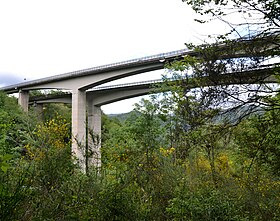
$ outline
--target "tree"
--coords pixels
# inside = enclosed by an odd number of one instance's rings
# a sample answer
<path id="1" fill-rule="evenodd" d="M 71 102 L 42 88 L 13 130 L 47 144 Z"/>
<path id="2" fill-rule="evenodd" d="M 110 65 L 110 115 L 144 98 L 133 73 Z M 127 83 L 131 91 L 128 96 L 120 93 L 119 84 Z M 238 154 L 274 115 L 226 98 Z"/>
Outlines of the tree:
<path id="1" fill-rule="evenodd" d="M 257 115 L 252 118 L 242 122 L 240 126 L 235 130 L 236 142 L 242 152 L 249 160 L 248 171 L 252 170 L 256 166 L 266 171 L 273 177 L 279 177 L 280 175 L 280 126 L 279 109 L 274 109 L 264 113 L 261 115 Z"/>
<path id="2" fill-rule="evenodd" d="M 220 0 L 216 1 L 208 0 L 186 0 L 202 18 L 196 20 L 203 23 L 215 19 L 219 19 L 229 25 L 231 31 L 215 37 L 215 43 L 200 45 L 186 44 L 193 51 L 195 56 L 188 56 L 169 65 L 169 71 L 174 81 L 166 81 L 166 86 L 171 87 L 171 92 L 166 94 L 165 101 L 162 106 L 165 113 L 170 112 L 173 134 L 187 136 L 189 156 L 184 158 L 190 175 L 177 188 L 176 196 L 167 209 L 175 220 L 187 219 L 192 220 L 212 220 L 211 216 L 223 220 L 244 220 L 248 219 L 263 220 L 277 220 L 279 197 L 274 196 L 279 194 L 279 123 L 278 119 L 279 105 L 279 87 L 276 83 L 279 77 L 279 65 L 277 61 L 280 55 L 279 46 L 279 1 L 247 0 Z M 239 18 L 244 16 L 244 20 L 233 19 L 232 13 L 239 13 Z M 224 164 L 228 169 L 226 173 L 220 171 Z M 209 178 L 207 174 L 212 174 L 212 185 L 209 185 Z M 183 146 L 182 140 L 176 145 Z M 275 81 L 270 80 L 272 75 Z"/>
<path id="3" fill-rule="evenodd" d="M 193 10 L 202 16 L 209 15 L 214 18 L 218 19 L 228 24 L 230 28 L 230 32 L 225 34 L 227 36 L 233 33 L 239 38 L 248 37 L 252 37 L 270 35 L 278 35 L 280 30 L 279 18 L 280 10 L 280 5 L 279 1 L 275 0 L 182 0 L 191 6 L 192 6 Z M 206 20 L 197 20 L 204 23 Z"/>
<path id="4" fill-rule="evenodd" d="M 26 143 L 26 133 L 34 128 L 36 121 L 29 121 L 28 117 L 20 108 L 17 103 L 16 98 L 10 97 L 4 93 L 0 92 L 0 154 L 11 154 L 19 156 L 23 148 Z"/>
<path id="5" fill-rule="evenodd" d="M 251 113 L 258 112 L 262 109 L 268 107 L 266 100 L 273 96 L 279 90 L 272 83 L 276 83 L 279 75 L 279 64 L 276 62 L 280 54 L 279 46 L 280 42 L 279 29 L 279 1 L 245 0 L 220 0 L 216 1 L 208 0 L 197 1 L 191 0 L 186 0 L 185 2 L 190 5 L 198 14 L 207 18 L 211 21 L 211 17 L 227 23 L 231 29 L 230 33 L 225 33 L 216 37 L 216 43 L 199 45 L 187 44 L 188 48 L 194 51 L 193 56 L 187 56 L 182 60 L 176 61 L 167 66 L 173 78 L 173 87 L 174 93 L 171 92 L 174 99 L 176 110 L 179 114 L 177 119 L 181 118 L 180 128 L 186 127 L 186 118 L 190 127 L 195 123 L 203 124 L 215 116 L 219 111 L 224 114 L 229 114 L 234 112 L 238 112 L 234 121 L 237 123 Z M 232 14 L 239 13 L 239 17 L 245 18 L 235 25 L 232 19 Z"/>

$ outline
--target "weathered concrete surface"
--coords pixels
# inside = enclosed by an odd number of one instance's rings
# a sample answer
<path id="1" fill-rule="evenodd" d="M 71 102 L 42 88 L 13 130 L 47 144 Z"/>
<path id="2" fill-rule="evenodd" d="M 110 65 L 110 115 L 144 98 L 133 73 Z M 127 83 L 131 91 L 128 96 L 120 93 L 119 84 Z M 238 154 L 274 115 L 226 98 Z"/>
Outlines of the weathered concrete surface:
<path id="1" fill-rule="evenodd" d="M 72 137 L 73 135 L 72 142 L 72 151 L 73 155 L 77 158 L 78 162 L 78 163 L 81 167 L 82 171 L 86 172 L 85 171 L 85 159 L 86 137 L 86 92 L 78 89 L 72 91 Z"/>
<path id="2" fill-rule="evenodd" d="M 89 100 L 87 104 L 88 106 L 88 157 L 88 163 L 89 167 L 91 165 L 97 168 L 101 168 L 101 149 L 100 151 L 101 145 L 101 117 L 102 111 L 101 113 L 101 108 L 97 106 L 94 106 L 92 98 L 91 100 Z"/>
<path id="3" fill-rule="evenodd" d="M 28 111 L 29 99 L 29 92 L 25 90 L 20 90 L 19 92 L 18 103 L 22 108 L 26 113 Z"/>

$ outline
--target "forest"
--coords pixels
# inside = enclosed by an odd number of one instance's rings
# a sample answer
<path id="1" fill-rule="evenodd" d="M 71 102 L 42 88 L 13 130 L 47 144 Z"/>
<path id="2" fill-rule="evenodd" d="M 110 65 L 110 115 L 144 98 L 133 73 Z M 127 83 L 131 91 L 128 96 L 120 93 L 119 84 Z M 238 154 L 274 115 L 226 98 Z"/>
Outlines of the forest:
<path id="1" fill-rule="evenodd" d="M 279 84 L 280 80 L 279 61 L 280 3 L 276 0 L 184 0 L 185 4 L 189 4 L 198 14 L 197 23 L 211 22 L 212 19 L 218 19 L 226 23 L 231 27 L 230 32 L 215 36 L 209 36 L 211 43 L 196 45 L 187 42 L 186 46 L 195 52 L 195 56 L 187 56 L 166 64 L 166 73 L 163 77 L 163 83 L 154 85 L 150 99 L 142 99 L 129 114 L 122 117 L 102 115 L 102 126 L 101 167 L 88 166 L 85 174 L 71 155 L 71 106 L 64 104 L 45 104 L 42 116 L 32 106 L 27 114 L 18 106 L 16 98 L 0 92 L 0 220 L 142 220 L 188 220 L 192 221 L 205 220 L 257 220 L 279 220 L 280 214 L 280 97 Z M 241 14 L 247 22 L 232 23 L 228 21 L 234 13 Z"/>

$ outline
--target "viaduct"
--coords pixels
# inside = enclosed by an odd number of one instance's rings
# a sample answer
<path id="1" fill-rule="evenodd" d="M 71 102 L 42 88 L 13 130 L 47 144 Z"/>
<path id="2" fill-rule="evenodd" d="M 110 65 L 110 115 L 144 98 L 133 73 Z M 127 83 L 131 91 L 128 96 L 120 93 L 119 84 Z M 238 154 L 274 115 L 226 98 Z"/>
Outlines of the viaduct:
<path id="1" fill-rule="evenodd" d="M 197 56 L 196 52 L 186 49 L 182 50 L 174 51 L 121 62 L 96 67 L 72 72 L 17 84 L 0 88 L 0 90 L 4 91 L 9 94 L 14 93 L 19 93 L 18 102 L 24 111 L 28 111 L 29 99 L 29 90 L 53 89 L 68 90 L 72 92 L 59 97 L 44 99 L 37 99 L 35 103 L 40 104 L 48 102 L 60 102 L 71 103 L 72 107 L 72 133 L 73 137 L 72 144 L 72 152 L 84 172 L 86 163 L 100 167 L 100 140 L 96 143 L 87 143 L 87 128 L 100 137 L 101 133 L 101 110 L 100 106 L 120 100 L 146 94 L 150 91 L 150 85 L 155 82 L 142 82 L 141 84 L 123 85 L 119 87 L 111 88 L 97 88 L 103 84 L 118 79 L 155 70 L 163 69 L 166 63 L 181 59 L 186 55 Z M 232 84 L 255 83 L 260 77 L 267 82 L 275 82 L 275 78 L 271 77 L 274 68 L 269 67 L 265 67 L 260 69 L 249 71 L 232 76 L 231 74 L 225 75 L 223 79 L 219 79 L 219 84 Z M 85 156 L 85 147 L 88 145 L 96 155 L 88 159 Z M 88 117 L 88 125 L 85 125 L 87 115 Z M 211 85 L 210 81 L 206 86 Z"/>

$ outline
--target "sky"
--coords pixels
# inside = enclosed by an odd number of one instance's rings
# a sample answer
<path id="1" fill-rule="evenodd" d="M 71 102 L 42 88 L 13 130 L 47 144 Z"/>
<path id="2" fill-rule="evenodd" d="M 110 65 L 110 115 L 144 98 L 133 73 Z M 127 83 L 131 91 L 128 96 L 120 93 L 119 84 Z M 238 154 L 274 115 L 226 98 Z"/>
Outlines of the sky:
<path id="1" fill-rule="evenodd" d="M 0 0 L 0 87 L 17 83 L 93 67 L 117 62 L 185 48 L 185 43 L 203 43 L 208 34 L 217 34 L 227 28 L 222 23 L 201 25 L 193 21 L 196 16 L 189 6 L 180 0 L 109 0 L 105 1 L 89 0 L 12 0 Z M 128 112 L 132 110 L 132 104 L 140 100 L 139 98 L 102 106 L 103 111 L 107 114 Z M 164 71 L 144 73 L 115 83 L 159 79 Z"/>

